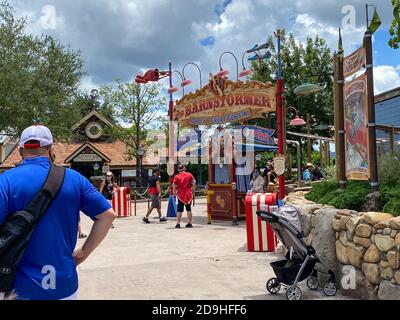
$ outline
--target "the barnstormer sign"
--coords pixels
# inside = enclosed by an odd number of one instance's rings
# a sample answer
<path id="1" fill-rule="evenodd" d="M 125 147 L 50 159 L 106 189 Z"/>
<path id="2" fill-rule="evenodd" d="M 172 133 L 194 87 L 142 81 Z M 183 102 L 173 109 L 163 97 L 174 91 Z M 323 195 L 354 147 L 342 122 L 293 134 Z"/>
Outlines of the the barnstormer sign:
<path id="1" fill-rule="evenodd" d="M 177 102 L 174 114 L 174 118 L 181 126 L 215 125 L 232 122 L 239 122 L 262 117 L 264 113 L 276 111 L 276 88 L 270 83 L 264 83 L 257 81 L 250 81 L 246 82 L 238 81 L 236 82 L 212 76 L 209 84 L 196 92 L 187 95 Z"/>

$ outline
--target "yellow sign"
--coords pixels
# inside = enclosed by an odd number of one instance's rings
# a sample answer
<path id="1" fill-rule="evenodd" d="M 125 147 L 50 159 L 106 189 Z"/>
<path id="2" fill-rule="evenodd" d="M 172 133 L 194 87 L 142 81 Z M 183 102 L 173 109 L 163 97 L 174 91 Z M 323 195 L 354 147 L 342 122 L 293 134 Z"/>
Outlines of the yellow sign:
<path id="1" fill-rule="evenodd" d="M 210 83 L 195 93 L 190 93 L 177 102 L 174 112 L 174 119 L 182 126 L 186 127 L 202 125 L 216 125 L 233 122 L 240 122 L 262 117 L 264 113 L 276 111 L 276 88 L 270 83 L 264 83 L 257 81 L 250 81 L 246 82 L 238 81 L 236 82 L 229 80 L 212 76 Z"/>

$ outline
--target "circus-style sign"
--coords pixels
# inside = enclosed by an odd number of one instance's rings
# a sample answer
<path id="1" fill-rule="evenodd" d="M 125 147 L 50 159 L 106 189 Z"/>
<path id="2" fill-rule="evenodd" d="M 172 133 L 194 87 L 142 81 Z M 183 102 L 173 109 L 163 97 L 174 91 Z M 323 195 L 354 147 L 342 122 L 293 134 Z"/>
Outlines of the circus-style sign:
<path id="1" fill-rule="evenodd" d="M 263 117 L 263 114 L 276 111 L 276 88 L 270 83 L 265 83 L 257 81 L 249 81 L 245 82 L 239 81 L 232 81 L 225 78 L 210 75 L 210 83 L 196 92 L 184 96 L 181 100 L 177 101 L 174 113 L 174 119 L 182 126 L 186 127 L 204 125 L 217 125 L 226 123 L 247 121 L 251 119 Z"/>

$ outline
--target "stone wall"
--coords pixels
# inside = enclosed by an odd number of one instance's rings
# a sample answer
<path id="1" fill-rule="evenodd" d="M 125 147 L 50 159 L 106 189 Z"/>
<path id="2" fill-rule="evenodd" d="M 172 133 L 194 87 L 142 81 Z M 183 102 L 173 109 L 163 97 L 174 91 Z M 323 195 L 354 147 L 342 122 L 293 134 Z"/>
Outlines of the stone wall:
<path id="1" fill-rule="evenodd" d="M 306 237 L 306 242 L 315 248 L 318 256 L 323 260 L 328 267 L 336 273 L 339 287 L 342 285 L 342 279 L 350 288 L 342 288 L 342 294 L 359 299 L 379 299 L 384 300 L 393 299 L 400 300 L 400 217 L 395 218 L 390 214 L 378 212 L 361 213 L 350 210 L 340 210 L 333 207 L 317 204 L 304 198 L 305 192 L 297 192 L 287 196 L 284 202 L 299 206 L 302 210 L 301 220 L 303 231 Z M 346 282 L 342 277 L 347 275 L 349 270 L 355 271 L 352 275 L 355 286 L 351 287 L 351 282 Z"/>
<path id="2" fill-rule="evenodd" d="M 344 266 L 353 266 L 356 270 L 356 289 L 344 290 L 344 293 L 355 298 L 368 299 L 400 299 L 400 217 L 394 218 L 389 214 L 377 212 L 360 213 L 348 210 L 338 210 L 331 225 L 336 234 L 336 251 L 341 271 Z"/>
<path id="3" fill-rule="evenodd" d="M 301 217 L 303 231 L 306 237 L 306 241 L 316 249 L 317 254 L 325 263 L 331 269 L 336 273 L 339 287 L 341 286 L 342 270 L 355 270 L 355 288 L 346 290 L 342 287 L 342 293 L 354 298 L 365 299 L 400 299 L 400 217 L 394 218 L 389 214 L 377 212 L 360 213 L 350 210 L 340 210 L 330 206 L 321 205 L 304 199 L 305 192 L 298 192 L 289 195 L 284 201 L 300 207 L 302 212 Z"/>

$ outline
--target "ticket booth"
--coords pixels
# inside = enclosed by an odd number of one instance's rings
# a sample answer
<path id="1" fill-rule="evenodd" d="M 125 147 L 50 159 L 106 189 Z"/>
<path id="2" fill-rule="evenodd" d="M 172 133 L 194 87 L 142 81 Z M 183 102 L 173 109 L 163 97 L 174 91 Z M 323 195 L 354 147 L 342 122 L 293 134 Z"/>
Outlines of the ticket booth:
<path id="1" fill-rule="evenodd" d="M 239 139 L 235 139 L 231 133 L 233 131 L 219 128 L 210 141 L 209 160 L 209 171 L 208 184 L 209 202 L 208 211 L 209 219 L 218 220 L 231 220 L 235 225 L 238 221 L 246 219 L 246 196 L 250 188 L 251 175 L 256 163 L 256 155 L 266 151 L 276 151 L 277 147 L 273 145 L 255 143 L 254 140 L 243 142 Z"/>

